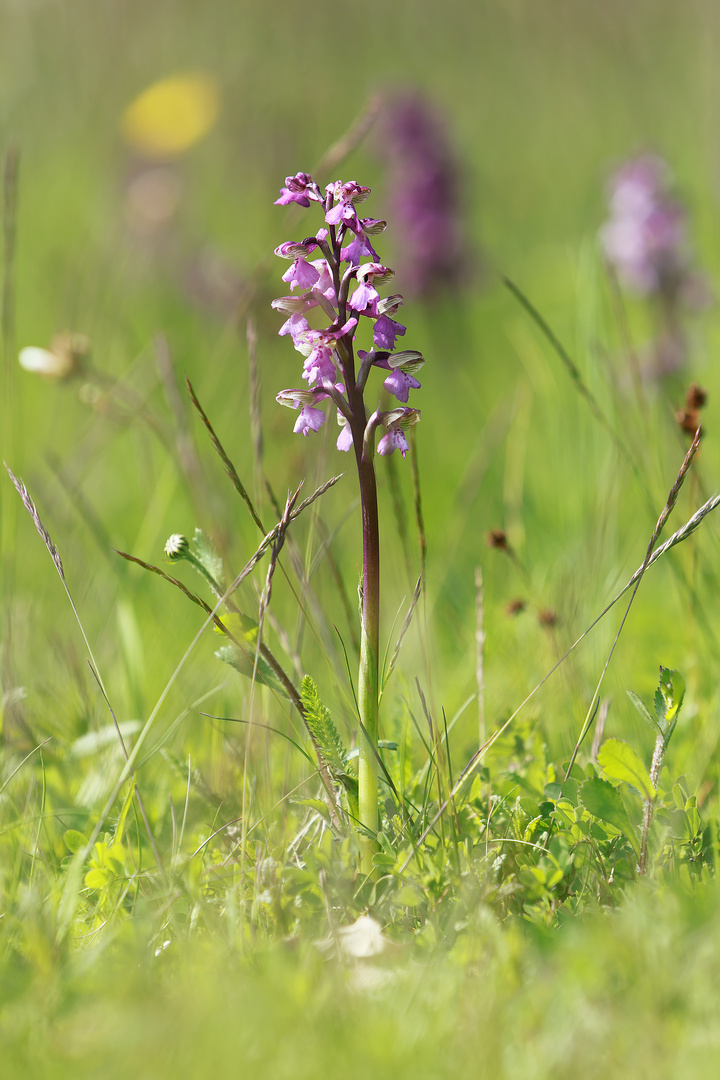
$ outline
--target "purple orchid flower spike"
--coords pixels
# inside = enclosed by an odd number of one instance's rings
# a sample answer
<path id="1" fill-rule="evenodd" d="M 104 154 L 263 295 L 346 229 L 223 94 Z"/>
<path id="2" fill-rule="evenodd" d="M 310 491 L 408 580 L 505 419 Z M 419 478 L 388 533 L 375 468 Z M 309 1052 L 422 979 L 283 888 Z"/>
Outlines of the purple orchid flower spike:
<path id="1" fill-rule="evenodd" d="M 311 200 L 322 203 L 322 197 L 316 184 L 308 174 L 300 172 L 294 176 L 286 177 L 286 186 L 282 188 L 280 197 L 275 201 L 275 205 L 287 205 L 294 202 L 304 207 L 309 207 Z"/>
<path id="2" fill-rule="evenodd" d="M 333 182 L 326 187 L 324 199 L 311 175 L 303 172 L 287 178 L 277 203 L 284 205 L 294 202 L 307 208 L 314 201 L 323 203 L 325 224 L 314 237 L 279 244 L 274 253 L 292 263 L 281 279 L 290 286 L 291 294 L 274 300 L 272 306 L 289 316 L 278 333 L 290 337 L 296 350 L 304 356 L 302 377 L 311 389 L 323 390 L 322 397 L 332 399 L 344 422 L 337 448 L 348 452 L 354 446 L 357 457 L 367 453 L 366 427 L 368 423 L 363 396 L 370 369 L 374 366 L 390 371 L 383 384 L 384 389 L 405 404 L 411 392 L 421 387 L 416 376 L 424 362 L 420 352 L 397 353 L 390 359 L 398 339 L 406 334 L 406 327 L 393 318 L 404 299 L 398 294 L 382 297 L 379 291 L 391 281 L 395 272 L 381 262 L 369 238 L 385 231 L 386 221 L 374 218 L 360 218 L 356 208 L 370 196 L 370 189 L 355 182 Z M 292 396 L 293 391 L 282 391 L 277 400 L 302 410 L 294 429 L 305 436 L 320 429 L 318 398 L 311 403 Z M 364 326 L 371 327 L 373 349 L 356 352 L 361 368 L 356 372 L 355 339 Z M 325 327 L 312 327 L 308 319 L 314 309 L 321 309 L 330 321 Z M 402 441 L 394 437 L 381 439 L 384 454 L 387 446 Z M 311 258 L 315 252 L 323 257 Z"/>
<path id="3" fill-rule="evenodd" d="M 610 217 L 601 230 L 600 237 L 606 259 L 624 283 L 634 291 L 646 295 L 677 289 L 687 272 L 689 261 L 685 211 L 669 194 L 669 169 L 659 157 L 644 155 L 626 163 L 611 178 L 609 186 Z"/>
<path id="4" fill-rule="evenodd" d="M 649 300 L 657 327 L 647 360 L 638 371 L 639 379 L 667 375 L 682 365 L 688 350 L 683 316 L 690 309 L 704 306 L 712 299 L 705 277 L 692 266 L 685 208 L 672 195 L 670 169 L 659 156 L 644 154 L 626 162 L 613 174 L 608 185 L 609 216 L 598 235 L 606 263 L 615 273 L 619 282 L 630 291 Z"/>
<path id="5" fill-rule="evenodd" d="M 370 239 L 385 231 L 385 220 L 359 217 L 358 208 L 370 195 L 370 190 L 354 181 L 329 183 L 323 196 L 317 183 L 305 172 L 287 178 L 277 203 L 283 205 L 294 203 L 307 208 L 314 202 L 321 203 L 325 223 L 313 237 L 279 244 L 274 253 L 292 264 L 282 277 L 293 294 L 273 300 L 273 307 L 288 316 L 278 334 L 291 337 L 294 348 L 304 357 L 302 376 L 308 387 L 280 391 L 277 402 L 299 411 L 293 431 L 304 436 L 319 431 L 325 420 L 325 400 L 335 407 L 340 428 L 336 448 L 345 452 L 354 451 L 360 487 L 363 530 L 363 572 L 361 646 L 358 701 L 362 733 L 359 743 L 359 811 L 363 870 L 371 874 L 378 820 L 378 706 L 380 550 L 375 455 L 388 455 L 398 449 L 404 458 L 409 448 L 407 433 L 420 419 L 419 411 L 407 405 L 411 393 L 421 387 L 416 376 L 425 362 L 421 352 L 410 350 L 394 352 L 397 339 L 406 334 L 406 327 L 393 318 L 404 300 L 399 293 L 383 297 L 379 294 L 395 273 L 383 264 Z M 388 411 L 377 409 L 368 417 L 364 395 L 373 367 L 388 373 L 381 385 L 403 405 Z M 371 338 L 370 348 L 355 350 L 358 334 Z M 385 429 L 375 447 L 377 428 Z"/>
<path id="6" fill-rule="evenodd" d="M 460 169 L 448 136 L 448 121 L 429 100 L 417 93 L 405 92 L 394 97 L 387 104 L 379 141 L 379 151 L 387 166 L 389 203 L 400 241 L 398 271 L 409 296 L 433 297 L 467 286 L 473 261 L 470 255 L 463 213 Z"/>

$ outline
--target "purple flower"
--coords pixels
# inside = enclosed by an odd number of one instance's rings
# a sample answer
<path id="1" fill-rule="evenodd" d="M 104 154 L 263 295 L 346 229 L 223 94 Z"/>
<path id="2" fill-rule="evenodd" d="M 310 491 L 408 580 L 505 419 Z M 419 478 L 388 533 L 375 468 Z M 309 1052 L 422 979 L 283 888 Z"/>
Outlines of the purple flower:
<path id="1" fill-rule="evenodd" d="M 376 303 L 379 297 L 377 290 L 371 285 L 364 282 L 358 286 L 347 305 L 359 314 L 376 315 Z"/>
<path id="2" fill-rule="evenodd" d="M 459 192 L 459 169 L 449 143 L 447 121 L 420 95 L 409 93 L 398 97 L 388 105 L 382 132 L 381 153 L 388 165 L 388 191 L 393 220 L 398 226 L 400 256 L 398 270 L 405 291 L 412 295 L 429 296 L 454 289 L 468 279 L 469 260 Z"/>
<path id="3" fill-rule="evenodd" d="M 609 185 L 610 217 L 599 233 L 606 259 L 626 285 L 637 292 L 646 295 L 659 292 L 676 293 L 688 273 L 688 249 L 684 209 L 669 195 L 669 176 L 667 166 L 657 157 L 645 155 L 627 163 L 614 174 Z"/>
<path id="4" fill-rule="evenodd" d="M 290 284 L 290 288 L 294 290 L 297 285 L 301 288 L 312 288 L 318 281 L 320 276 L 316 267 L 306 261 L 305 258 L 296 258 L 286 273 L 282 275 L 282 280 Z"/>
<path id="5" fill-rule="evenodd" d="M 337 301 L 333 279 L 327 264 L 323 261 L 318 260 L 313 264 L 319 272 L 319 277 L 314 290 L 317 293 L 321 293 L 331 304 L 336 305 Z"/>
<path id="6" fill-rule="evenodd" d="M 305 406 L 301 409 L 293 429 L 294 432 L 306 436 L 312 431 L 317 432 L 323 424 L 325 420 L 325 412 L 321 409 L 310 406 Z"/>
<path id="7" fill-rule="evenodd" d="M 343 184 L 338 181 L 326 187 L 326 194 L 338 201 L 326 212 L 325 219 L 328 224 L 336 226 L 342 224 L 356 233 L 362 232 L 362 227 L 355 208 L 356 203 L 364 201 L 370 193 L 370 189 L 359 185 L 354 181 Z"/>
<path id="8" fill-rule="evenodd" d="M 352 236 L 354 237 L 348 246 L 342 248 L 341 253 L 342 260 L 354 265 L 359 265 L 362 257 L 370 257 L 375 259 L 378 257 L 366 234 L 362 231 Z"/>
<path id="9" fill-rule="evenodd" d="M 404 372 L 399 368 L 394 370 L 385 380 L 383 386 L 401 402 L 407 403 L 410 389 L 419 389 L 421 386 L 420 382 L 411 375 Z"/>
<path id="10" fill-rule="evenodd" d="M 338 420 L 341 425 L 341 430 L 336 443 L 337 449 L 344 452 L 348 452 L 353 446 L 352 434 L 348 423 L 340 413 L 338 413 Z"/>
<path id="11" fill-rule="evenodd" d="M 407 440 L 402 428 L 391 428 L 379 441 L 377 447 L 377 452 L 381 455 L 389 455 L 399 448 L 404 458 L 409 448 Z"/>
<path id="12" fill-rule="evenodd" d="M 386 349 L 391 351 L 394 347 L 396 338 L 404 335 L 406 331 L 406 327 L 391 319 L 385 315 L 381 315 L 375 323 L 373 336 L 375 345 L 381 349 Z"/>
<path id="13" fill-rule="evenodd" d="M 295 349 L 304 357 L 302 376 L 308 388 L 281 391 L 276 398 L 282 404 L 300 411 L 293 430 L 304 435 L 320 430 L 326 414 L 317 404 L 328 397 L 335 403 L 341 428 L 337 448 L 347 452 L 357 440 L 357 455 L 372 451 L 375 429 L 380 422 L 388 429 L 377 447 L 383 455 L 397 448 L 406 453 L 407 441 L 403 432 L 420 417 L 418 411 L 407 407 L 388 413 L 375 412 L 368 421 L 362 394 L 374 366 L 389 371 L 384 384 L 387 391 L 406 404 L 410 391 L 421 388 L 416 376 L 424 361 L 421 353 L 409 350 L 393 353 L 396 341 L 407 329 L 392 318 L 404 299 L 398 293 L 381 298 L 379 290 L 393 278 L 395 272 L 383 264 L 366 236 L 382 233 L 386 222 L 372 218 L 358 219 L 356 206 L 368 196 L 370 190 L 354 182 L 329 184 L 322 200 L 316 183 L 305 173 L 287 179 L 279 203 L 296 202 L 303 206 L 321 200 L 329 229 L 321 228 L 314 238 L 284 242 L 275 249 L 277 255 L 291 262 L 282 279 L 299 292 L 273 300 L 273 307 L 289 316 L 278 333 L 291 337 Z M 361 315 L 373 320 L 373 349 L 354 351 Z M 307 316 L 312 311 L 314 320 L 322 311 L 330 323 L 321 329 L 310 325 Z M 317 248 L 323 257 L 310 261 L 307 256 Z M 355 238 L 347 247 L 342 244 L 349 230 Z"/>
<path id="14" fill-rule="evenodd" d="M 274 299 L 271 306 L 290 315 L 303 314 L 312 308 L 317 306 L 319 302 L 317 297 L 311 292 L 298 296 L 285 296 Z"/>
<path id="15" fill-rule="evenodd" d="M 275 205 L 286 205 L 294 202 L 303 207 L 309 207 L 311 200 L 320 202 L 322 199 L 316 184 L 308 174 L 300 172 L 294 176 L 286 177 L 286 186 L 282 188 L 280 197 L 275 201 Z"/>
<path id="16" fill-rule="evenodd" d="M 310 328 L 306 318 L 301 314 L 297 313 L 291 315 L 283 325 L 278 333 L 279 336 L 283 336 L 290 335 L 296 348 L 298 337 Z"/>
<path id="17" fill-rule="evenodd" d="M 279 257 L 287 259 L 291 261 L 301 257 L 305 257 L 311 252 L 317 248 L 317 243 L 311 239 L 300 242 L 290 241 L 282 243 L 274 249 L 274 253 Z"/>
<path id="18" fill-rule="evenodd" d="M 325 345 L 317 345 L 305 360 L 303 367 L 303 378 L 308 380 L 310 385 L 327 380 L 334 383 L 337 373 L 332 350 Z"/>
<path id="19" fill-rule="evenodd" d="M 383 424 L 387 429 L 387 433 L 379 440 L 377 448 L 379 454 L 384 455 L 391 454 L 394 450 L 399 449 L 404 457 L 409 447 L 405 435 L 405 431 L 419 422 L 420 414 L 418 410 L 405 407 L 400 407 L 390 412 L 377 414 L 377 422 Z"/>

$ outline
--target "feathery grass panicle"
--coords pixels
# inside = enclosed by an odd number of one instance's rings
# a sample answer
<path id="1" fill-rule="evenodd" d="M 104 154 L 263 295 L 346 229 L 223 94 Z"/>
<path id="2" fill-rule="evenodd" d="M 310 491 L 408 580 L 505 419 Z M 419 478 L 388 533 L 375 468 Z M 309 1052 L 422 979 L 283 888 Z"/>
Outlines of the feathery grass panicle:
<path id="1" fill-rule="evenodd" d="M 44 543 L 49 553 L 63 584 L 66 585 L 66 581 L 62 561 L 58 550 L 49 533 L 42 522 L 34 502 L 29 493 L 26 486 L 22 480 L 16 477 L 5 461 L 5 467 L 26 509 L 30 515 L 35 525 L 37 531 Z"/>
<path id="2" fill-rule="evenodd" d="M 715 406 L 720 377 L 706 361 L 717 312 L 698 310 L 690 333 L 690 296 L 679 296 L 681 324 L 660 295 L 617 302 L 597 254 L 605 154 L 625 137 L 678 147 L 677 117 L 711 115 L 720 87 L 707 32 L 720 22 L 713 5 L 570 5 L 561 29 L 545 4 L 508 30 L 507 12 L 416 4 L 417 35 L 398 6 L 304 11 L 284 0 L 273 6 L 224 3 L 246 48 L 239 77 L 233 48 L 213 49 L 226 120 L 182 162 L 142 162 L 114 139 L 139 66 L 116 63 L 117 42 L 152 65 L 154 43 L 127 5 L 10 5 L 1 83 L 25 144 L 18 216 L 16 157 L 4 154 L 2 457 L 23 477 L 53 450 L 61 464 L 32 495 L 41 541 L 92 626 L 109 706 L 78 657 L 73 625 L 9 485 L 2 492 L 0 730 L 0 1072 L 15 1076 L 204 1075 L 322 1073 L 460 1076 L 473 1059 L 493 1077 L 598 1074 L 711 1076 L 720 931 L 720 798 L 717 781 L 717 526 L 720 449 L 709 412 L 701 450 L 667 491 L 664 462 L 684 455 L 699 420 L 699 394 L 661 383 L 658 333 L 679 329 L 687 379 L 701 377 Z M 408 276 L 379 297 L 382 220 L 353 231 L 368 189 L 336 184 L 341 159 L 355 152 L 377 113 L 362 87 L 398 86 L 411 49 L 427 95 L 444 94 L 450 127 L 485 135 L 468 141 L 466 236 L 483 220 L 545 324 L 497 281 L 476 290 L 448 230 L 436 232 L 435 281 L 453 285 L 440 302 L 406 307 L 408 343 L 435 342 L 438 361 L 423 390 L 432 407 L 426 445 L 414 438 L 411 411 L 384 413 L 387 392 L 416 390 L 418 353 L 386 347 Z M 271 245 L 286 237 L 292 264 L 284 306 L 308 305 L 291 397 L 312 395 L 332 434 L 289 449 L 263 410 L 285 366 L 265 310 Z M 297 202 L 277 212 L 293 229 L 281 238 L 263 207 L 276 144 L 317 147 L 318 117 L 347 129 L 355 94 L 363 115 L 320 162 L 324 219 L 303 226 Z M 624 682 L 646 694 L 660 660 L 686 667 L 688 704 L 664 760 L 634 734 Z M 377 458 L 380 528 L 354 536 L 372 505 L 347 478 L 294 527 L 303 496 L 337 470 L 327 464 L 352 412 L 353 465 L 395 447 L 411 460 Z M 580 64 L 612 71 L 625 98 L 654 102 L 617 131 L 617 93 L 586 92 L 582 114 L 564 91 Z M 623 584 L 598 638 L 525 707 L 516 704 Z M 564 771 L 621 614 L 640 577 L 643 586 L 612 660 L 568 783 Z M 354 588 L 367 547 L 381 553 L 360 600 L 382 591 L 364 673 L 358 677 L 363 638 Z M 687 214 L 712 219 L 713 193 L 697 153 L 681 163 Z M 63 362 L 57 333 L 65 324 L 92 335 L 93 361 Z M 187 276 L 202 264 L 228 305 L 200 308 Z M 102 69 L 106 93 L 93 130 L 73 120 Z M 195 614 L 113 552 L 111 539 L 195 606 Z M 168 50 L 185 56 L 202 14 L 174 21 Z M 386 186 L 375 204 L 402 265 L 403 247 Z M 376 783 L 365 787 L 378 819 L 359 813 L 359 758 L 365 749 Z M 318 326 L 338 372 L 311 383 Z M 206 416 L 184 393 L 183 365 L 198 403 L 210 385 L 217 402 Z M 373 61 L 355 74 L 346 62 L 361 38 Z M 508 531 L 491 556 L 483 554 L 483 535 L 495 524 Z M 308 56 L 326 59 L 329 77 L 306 80 Z M 559 146 L 552 125 L 568 133 L 560 157 L 527 149 Z M 68 378 L 40 378 L 41 352 Z M 519 594 L 529 613 L 510 621 L 502 614 Z M 66 541 L 50 497 L 73 516 Z M 187 532 L 163 563 L 159 540 Z M 644 521 L 634 577 L 626 555 Z M 309 671 L 319 692 L 302 700 L 301 683 Z M 203 577 L 171 564 L 190 554 Z M 717 278 L 720 256 L 707 245 L 708 273 Z M 52 97 L 52 136 L 38 103 Z M 66 85 L 69 33 L 78 58 Z M 318 414 L 309 409 L 299 430 L 312 432 Z M 284 495 L 307 477 L 291 508 Z M 521 108 L 529 86 L 539 108 Z M 297 174 L 285 194 L 304 195 Z M 231 289 L 220 279 L 233 260 Z"/>
<path id="3" fill-rule="evenodd" d="M 702 425 L 698 425 L 690 447 L 682 463 L 659 516 L 649 542 L 644 562 L 636 576 L 634 588 L 618 628 L 599 678 L 582 727 L 572 752 L 565 776 L 565 780 L 569 777 L 581 745 L 591 726 L 597 711 L 597 705 L 602 684 L 644 574 L 651 561 L 654 546 L 676 503 L 678 495 L 682 487 L 700 443 Z"/>
<path id="4" fill-rule="evenodd" d="M 647 569 L 668 551 L 688 538 L 708 515 L 720 505 L 720 494 L 716 494 L 706 501 L 684 525 L 650 555 L 605 608 L 563 654 L 553 666 L 533 688 L 511 714 L 479 748 L 472 754 L 446 798 L 429 824 L 415 842 L 412 850 L 400 867 L 400 873 L 405 871 L 424 841 L 450 806 L 452 798 L 456 797 L 480 764 L 485 754 L 500 738 L 534 696 L 575 649 L 630 588 L 640 580 Z M 576 746 L 576 753 L 597 712 L 596 707 L 586 719 L 581 736 Z"/>
<path id="5" fill-rule="evenodd" d="M 258 641 L 259 641 L 266 612 L 269 606 L 272 592 L 272 585 L 275 569 L 284 544 L 287 531 L 291 521 L 291 516 L 303 484 L 302 480 L 295 491 L 287 497 L 284 510 L 281 519 L 276 528 L 276 535 L 272 543 L 271 554 L 267 572 L 265 584 L 260 603 L 258 623 Z"/>
<path id="6" fill-rule="evenodd" d="M 162 878 L 165 883 L 165 873 L 162 860 L 152 830 L 129 754 L 119 725 L 98 669 L 97 663 L 75 604 L 68 587 L 60 554 L 41 519 L 34 502 L 22 480 L 16 477 L 8 465 L 4 463 L 8 474 L 46 547 L 60 578 L 89 654 L 88 665 L 110 713 L 137 799 L 139 808 L 156 862 Z"/>

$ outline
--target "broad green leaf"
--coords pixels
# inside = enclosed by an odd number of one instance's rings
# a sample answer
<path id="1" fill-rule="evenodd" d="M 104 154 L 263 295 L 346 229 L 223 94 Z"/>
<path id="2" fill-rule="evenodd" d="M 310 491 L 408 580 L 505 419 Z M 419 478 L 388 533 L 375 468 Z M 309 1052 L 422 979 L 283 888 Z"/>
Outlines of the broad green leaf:
<path id="1" fill-rule="evenodd" d="M 638 695 L 628 689 L 626 692 L 639 713 L 643 718 L 657 734 L 664 734 L 663 730 L 656 718 L 652 716 Z"/>
<path id="2" fill-rule="evenodd" d="M 87 841 L 86 837 L 79 830 L 70 829 L 65 832 L 63 838 L 65 844 L 68 850 L 73 854 L 80 850 L 86 845 Z"/>
<path id="3" fill-rule="evenodd" d="M 117 842 L 110 845 L 104 853 L 103 861 L 106 866 L 119 872 L 123 869 L 126 856 L 125 848 L 122 844 Z"/>
<path id="4" fill-rule="evenodd" d="M 102 890 L 111 882 L 113 875 L 108 869 L 100 868 L 92 868 L 85 876 L 84 883 L 89 888 Z"/>
<path id="5" fill-rule="evenodd" d="M 250 617 L 238 612 L 224 612 L 220 617 L 222 624 L 237 641 L 242 642 L 248 642 L 254 650 L 257 634 L 257 622 Z M 213 630 L 220 635 L 224 632 L 216 623 Z"/>
<path id="6" fill-rule="evenodd" d="M 680 784 L 676 782 L 673 787 L 672 793 L 675 804 L 679 810 L 684 810 L 687 800 L 687 796 Z"/>
<path id="7" fill-rule="evenodd" d="M 630 842 L 639 860 L 640 848 L 636 834 L 618 791 L 608 781 L 600 779 L 593 779 L 585 782 L 580 789 L 580 800 L 587 811 L 594 816 L 618 829 Z"/>
<path id="8" fill-rule="evenodd" d="M 222 559 L 213 541 L 203 530 L 196 527 L 193 538 L 190 542 L 190 551 L 200 570 L 209 582 L 218 596 L 222 596 L 226 589 L 224 570 Z"/>
<path id="9" fill-rule="evenodd" d="M 246 651 L 240 649 L 233 644 L 229 643 L 216 650 L 215 654 L 217 658 L 233 667 L 241 674 L 249 678 L 253 676 L 254 660 L 254 649 Z M 287 696 L 287 692 L 270 665 L 261 655 L 258 659 L 256 674 L 257 682 L 270 688 L 280 695 Z"/>
<path id="10" fill-rule="evenodd" d="M 642 793 L 647 799 L 652 800 L 655 796 L 655 791 L 646 767 L 637 754 L 627 742 L 614 738 L 609 738 L 603 743 L 597 755 L 597 759 L 605 774 L 609 779 L 626 782 Z"/>
<path id="11" fill-rule="evenodd" d="M 561 797 L 567 800 L 574 806 L 577 804 L 579 785 L 577 779 L 571 779 L 564 781 L 561 786 Z"/>
<path id="12" fill-rule="evenodd" d="M 293 799 L 293 805 L 305 806 L 313 809 L 322 816 L 325 821 L 329 823 L 330 819 L 328 807 L 322 800 L 310 798 Z"/>
<path id="13" fill-rule="evenodd" d="M 382 852 L 378 852 L 373 855 L 372 862 L 374 867 L 382 872 L 389 872 L 394 869 L 397 861 L 395 855 L 391 856 Z"/>

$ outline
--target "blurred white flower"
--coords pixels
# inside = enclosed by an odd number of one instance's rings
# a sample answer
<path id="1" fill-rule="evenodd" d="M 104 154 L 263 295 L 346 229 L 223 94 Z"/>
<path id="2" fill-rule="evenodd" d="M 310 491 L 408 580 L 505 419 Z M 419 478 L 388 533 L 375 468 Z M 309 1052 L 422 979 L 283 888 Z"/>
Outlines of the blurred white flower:
<path id="1" fill-rule="evenodd" d="M 351 925 L 340 928 L 338 932 L 342 949 L 346 956 L 356 958 L 367 958 L 381 954 L 386 948 L 388 943 L 383 936 L 380 924 L 370 916 L 362 915 Z"/>
<path id="2" fill-rule="evenodd" d="M 61 331 L 54 336 L 48 349 L 31 345 L 20 350 L 19 357 L 20 366 L 26 371 L 55 379 L 63 379 L 81 372 L 84 360 L 90 353 L 90 342 L 84 335 L 70 331 Z"/>

